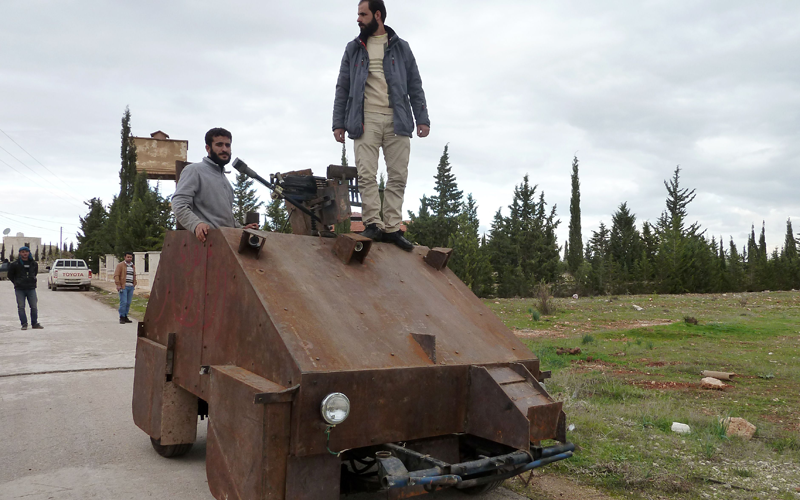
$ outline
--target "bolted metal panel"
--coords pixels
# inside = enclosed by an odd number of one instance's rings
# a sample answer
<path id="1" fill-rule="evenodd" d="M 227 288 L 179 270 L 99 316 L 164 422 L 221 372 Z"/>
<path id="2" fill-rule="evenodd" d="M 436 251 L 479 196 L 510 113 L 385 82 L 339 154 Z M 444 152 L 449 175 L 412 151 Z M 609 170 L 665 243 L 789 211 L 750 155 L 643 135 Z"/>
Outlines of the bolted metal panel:
<path id="1" fill-rule="evenodd" d="M 264 313 L 279 336 L 277 348 L 283 343 L 301 372 L 430 366 L 430 359 L 420 356 L 419 344 L 409 341 L 409 333 L 436 335 L 436 362 L 441 365 L 503 363 L 536 360 L 535 356 L 448 268 L 438 271 L 422 263 L 427 248 L 418 246 L 411 252 L 405 252 L 391 244 L 374 243 L 362 266 L 345 265 L 332 251 L 335 241 L 328 239 L 264 232 L 265 242 L 260 260 L 250 259 L 236 253 L 242 230 L 225 228 L 210 232 L 210 240 L 216 245 L 220 235 L 230 247 L 227 251 L 214 249 L 214 270 L 209 270 L 209 281 L 216 289 L 225 288 L 228 295 L 241 295 L 232 276 L 247 280 L 255 293 L 239 311 L 247 317 Z M 240 322 L 234 313 L 225 311 L 226 322 L 214 328 L 230 330 L 230 321 Z M 224 275 L 211 277 L 213 273 L 223 271 Z M 240 335 L 255 335 L 246 329 Z M 265 373 L 270 380 L 279 379 Z M 248 321 L 254 327 L 258 322 Z"/>
<path id="2" fill-rule="evenodd" d="M 275 391 L 279 385 L 235 366 L 211 366 L 209 392 L 212 403 L 209 407 L 209 422 L 206 461 L 206 467 L 210 489 L 215 498 L 237 500 L 263 499 L 282 500 L 286 498 L 286 464 L 288 453 L 291 410 L 291 403 L 282 403 L 263 405 L 253 403 L 256 394 Z"/>
<path id="3" fill-rule="evenodd" d="M 288 457 L 286 487 L 286 500 L 340 500 L 340 481 L 341 459 L 326 452 L 325 454 L 307 457 L 298 457 L 292 456 Z"/>
<path id="4" fill-rule="evenodd" d="M 327 453 L 327 447 L 335 451 L 386 443 L 411 440 L 463 432 L 468 388 L 468 366 L 430 366 L 419 368 L 371 370 L 322 373 L 307 373 L 303 375 L 300 393 L 295 403 L 295 417 L 293 421 L 293 455 L 300 456 Z M 330 431 L 330 443 L 327 443 L 325 431 L 327 424 L 321 417 L 320 406 L 323 399 L 332 392 L 342 392 L 349 398 L 351 406 L 350 417 Z"/>
<path id="5" fill-rule="evenodd" d="M 481 366 L 474 366 L 469 369 L 470 381 L 466 431 L 467 433 L 515 448 L 524 450 L 529 447 L 529 422 L 526 414 L 519 409 L 497 381 L 492 376 L 488 368 Z"/>
<path id="6" fill-rule="evenodd" d="M 166 376 L 167 347 L 140 336 L 137 338 L 132 405 L 134 423 L 147 434 L 158 440 L 161 436 L 161 416 L 162 398 Z"/>
<path id="7" fill-rule="evenodd" d="M 161 257 L 164 265 L 160 265 L 156 273 L 144 319 L 146 338 L 165 346 L 170 333 L 175 333 L 175 357 L 173 371 L 173 381 L 196 395 L 202 397 L 199 370 L 202 347 L 203 315 L 205 306 L 206 266 L 209 243 L 201 244 L 190 231 L 171 231 L 166 234 Z"/>
<path id="8" fill-rule="evenodd" d="M 201 358 L 196 361 L 198 370 L 200 365 L 236 365 L 287 388 L 299 383 L 300 375 L 284 341 L 253 283 L 272 272 L 273 258 L 265 254 L 266 247 L 262 251 L 261 258 L 257 260 L 236 252 L 241 230 L 219 231 L 209 232 L 210 245 L 207 274 L 206 305 L 203 318 L 203 330 L 201 342 Z M 263 233 L 266 240 L 275 233 Z"/>

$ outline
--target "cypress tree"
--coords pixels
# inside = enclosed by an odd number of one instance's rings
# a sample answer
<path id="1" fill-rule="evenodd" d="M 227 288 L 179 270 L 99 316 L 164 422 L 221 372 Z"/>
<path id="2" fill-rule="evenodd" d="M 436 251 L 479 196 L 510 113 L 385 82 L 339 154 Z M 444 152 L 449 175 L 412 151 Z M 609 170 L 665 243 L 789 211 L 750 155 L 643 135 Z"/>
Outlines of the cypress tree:
<path id="1" fill-rule="evenodd" d="M 462 210 L 463 191 L 459 190 L 449 160 L 448 144 L 445 146 L 436 171 L 434 189 L 436 194 L 429 199 L 432 215 L 435 220 L 435 224 L 432 228 L 432 241 L 424 243 L 428 246 L 446 246 L 451 235 L 455 234 L 458 225 L 457 216 Z"/>
<path id="2" fill-rule="evenodd" d="M 633 276 L 635 261 L 641 257 L 641 237 L 635 225 L 636 217 L 627 207 L 627 203 L 623 202 L 612 216 L 612 226 L 609 236 L 609 243 L 608 250 L 612 267 L 610 279 L 614 286 L 621 286 L 629 282 Z M 632 292 L 629 286 L 624 291 Z"/>
<path id="3" fill-rule="evenodd" d="M 108 214 L 101 200 L 95 197 L 84 203 L 90 210 L 84 217 L 80 217 L 80 227 L 79 232 L 76 237 L 79 243 L 76 257 L 83 259 L 90 263 L 91 270 L 96 273 L 99 272 L 99 266 L 100 258 L 104 255 L 111 252 L 111 247 L 105 230 Z M 52 258 L 52 245 L 49 251 Z"/>
<path id="4" fill-rule="evenodd" d="M 557 278 L 560 258 L 555 232 L 560 221 L 556 220 L 556 206 L 548 211 L 543 192 L 536 200 L 536 186 L 530 186 L 528 175 L 525 175 L 522 183 L 515 187 L 513 201 L 509 207 L 510 213 L 508 217 L 503 217 L 499 209 L 492 225 L 488 247 L 492 267 L 497 274 L 498 296 L 529 296 L 534 286 L 542 281 L 551 282 Z"/>
<path id="5" fill-rule="evenodd" d="M 782 257 L 788 261 L 792 262 L 796 260 L 798 256 L 797 243 L 795 239 L 792 226 L 791 220 L 789 217 L 786 224 L 786 231 Z"/>
<path id="6" fill-rule="evenodd" d="M 407 231 L 406 236 L 409 240 L 421 245 L 427 245 L 433 238 L 432 234 L 433 223 L 433 219 L 430 212 L 430 199 L 424 194 L 420 200 L 420 207 L 416 215 L 410 209 L 407 213 L 410 221 L 407 227 Z"/>
<path id="7" fill-rule="evenodd" d="M 346 151 L 346 146 L 344 142 L 342 145 L 341 164 L 343 166 L 349 166 L 348 163 Z"/>
<path id="8" fill-rule="evenodd" d="M 657 271 L 661 290 L 668 293 L 683 293 L 689 291 L 687 281 L 694 281 L 693 274 L 700 271 L 691 257 L 701 248 L 699 242 L 693 242 L 689 246 L 690 240 L 703 239 L 697 222 L 686 226 L 687 207 L 695 198 L 695 189 L 680 188 L 680 166 L 674 170 L 673 178 L 669 182 L 663 181 L 668 193 L 666 202 L 667 208 L 658 219 L 656 226 L 659 239 L 659 245 L 657 257 Z"/>
<path id="9" fill-rule="evenodd" d="M 171 209 L 168 201 L 161 196 L 157 188 L 151 189 L 146 178 L 146 174 L 142 171 L 136 178 L 132 200 L 128 213 L 119 213 L 117 239 L 114 251 L 120 259 L 124 251 L 146 251 L 161 250 L 166 230 L 171 228 L 173 224 Z"/>
<path id="10" fill-rule="evenodd" d="M 292 233 L 291 224 L 289 221 L 289 214 L 285 207 L 283 199 L 273 199 L 267 206 L 265 217 L 265 221 L 262 229 L 265 231 L 289 233 Z"/>
<path id="11" fill-rule="evenodd" d="M 446 145 L 437 167 L 437 172 L 434 178 L 436 195 L 429 197 L 425 195 L 420 199 L 421 204 L 417 216 L 409 210 L 408 238 L 421 245 L 432 247 L 444 247 L 448 245 L 449 240 L 458 230 L 459 223 L 458 216 L 461 212 L 463 207 L 463 192 L 458 189 L 456 178 L 452 171 L 449 160 L 448 146 Z"/>
<path id="12" fill-rule="evenodd" d="M 598 231 L 592 231 L 592 236 L 587 244 L 588 246 L 587 258 L 592 266 L 591 280 L 592 288 L 595 293 L 607 293 L 609 290 L 609 281 L 611 272 L 612 262 L 609 251 L 610 237 L 610 231 L 601 220 Z"/>
<path id="13" fill-rule="evenodd" d="M 583 259 L 582 253 L 583 247 L 581 229 L 580 194 L 580 184 L 578 174 L 579 163 L 577 157 L 575 156 L 572 163 L 571 186 L 570 213 L 569 231 L 568 248 L 570 251 L 565 250 L 567 265 L 570 272 L 574 274 L 578 269 Z"/>
<path id="14" fill-rule="evenodd" d="M 136 148 L 133 142 L 131 132 L 131 114 L 129 109 L 126 105 L 121 124 L 121 166 L 119 174 L 120 178 L 120 190 L 119 195 L 120 201 L 125 207 L 129 206 L 133 193 L 136 176 L 136 167 L 137 157 Z"/>
<path id="15" fill-rule="evenodd" d="M 473 197 L 469 194 L 464 209 L 457 219 L 459 224 L 457 232 L 449 238 L 448 246 L 454 250 L 448 266 L 477 296 L 485 296 L 491 293 L 491 284 L 492 270 L 485 248 L 481 247 L 479 235 L 479 221 L 477 215 L 477 205 Z"/>
<path id="16" fill-rule="evenodd" d="M 248 212 L 257 212 L 263 206 L 263 202 L 260 201 L 255 189 L 252 187 L 255 182 L 242 172 L 236 174 L 235 182 L 233 186 L 234 195 L 233 212 L 234 218 L 243 226 Z"/>

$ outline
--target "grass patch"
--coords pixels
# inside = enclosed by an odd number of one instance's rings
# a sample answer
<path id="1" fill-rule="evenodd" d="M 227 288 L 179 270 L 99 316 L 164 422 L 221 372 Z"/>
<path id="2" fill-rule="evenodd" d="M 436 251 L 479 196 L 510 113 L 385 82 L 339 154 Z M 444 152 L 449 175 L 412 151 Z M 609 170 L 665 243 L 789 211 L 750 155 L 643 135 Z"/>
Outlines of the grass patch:
<path id="1" fill-rule="evenodd" d="M 632 296 L 556 299 L 556 313 L 542 318 L 541 328 L 549 329 L 552 335 L 524 341 L 539 358 L 542 370 L 552 370 L 553 376 L 546 385 L 553 398 L 563 402 L 568 423 L 576 426 L 566 437 L 579 447 L 573 458 L 544 467 L 541 473 L 564 474 L 577 481 L 600 488 L 614 497 L 629 499 L 654 498 L 690 499 L 707 497 L 730 498 L 789 498 L 796 493 L 786 485 L 800 485 L 800 369 L 800 292 L 775 292 L 746 294 L 738 295 Z M 530 323 L 527 307 L 535 307 L 534 299 L 503 299 L 486 302 L 510 328 L 526 328 Z M 727 437 L 721 417 L 742 417 L 757 426 L 757 433 L 751 441 Z M 702 369 L 737 373 L 723 392 L 702 390 L 699 385 Z M 692 433 L 680 435 L 670 431 L 673 421 L 690 425 Z M 581 347 L 581 355 L 556 355 L 556 348 Z M 719 481 L 753 490 L 729 489 L 722 496 Z"/>

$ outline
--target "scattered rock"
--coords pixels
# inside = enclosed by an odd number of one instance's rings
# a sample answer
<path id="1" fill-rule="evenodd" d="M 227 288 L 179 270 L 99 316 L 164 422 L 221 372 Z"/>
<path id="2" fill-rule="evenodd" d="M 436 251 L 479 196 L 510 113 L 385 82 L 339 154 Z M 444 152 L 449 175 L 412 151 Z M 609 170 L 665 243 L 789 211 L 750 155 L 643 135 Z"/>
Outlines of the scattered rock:
<path id="1" fill-rule="evenodd" d="M 570 424 L 567 429 L 569 432 L 570 430 L 570 432 L 575 430 L 575 426 L 574 424 Z"/>
<path id="2" fill-rule="evenodd" d="M 577 300 L 579 298 L 578 294 L 573 294 L 572 298 Z"/>
<path id="3" fill-rule="evenodd" d="M 633 304 L 633 308 L 637 311 L 641 311 L 645 308 L 639 306 L 635 304 Z"/>
<path id="4" fill-rule="evenodd" d="M 722 390 L 725 388 L 725 384 L 719 380 L 715 378 L 711 377 L 706 377 L 701 380 L 701 388 L 706 389 L 718 390 Z"/>
<path id="5" fill-rule="evenodd" d="M 574 355 L 581 354 L 581 349 L 579 348 L 566 348 L 558 347 L 556 351 L 557 356 L 558 355 L 566 355 L 564 354 Z"/>
<path id="6" fill-rule="evenodd" d="M 742 439 L 749 440 L 753 437 L 756 431 L 756 426 L 742 418 L 736 417 L 730 418 L 720 419 L 722 425 L 726 427 L 726 434 L 728 437 L 735 436 L 741 437 Z"/>
<path id="7" fill-rule="evenodd" d="M 701 376 L 706 377 L 710 377 L 715 378 L 721 380 L 730 380 L 737 374 L 730 372 L 723 372 L 704 370 L 700 372 Z"/>
<path id="8" fill-rule="evenodd" d="M 689 425 L 677 422 L 673 422 L 671 428 L 672 431 L 676 433 L 683 434 L 687 434 L 691 433 L 691 429 Z"/>

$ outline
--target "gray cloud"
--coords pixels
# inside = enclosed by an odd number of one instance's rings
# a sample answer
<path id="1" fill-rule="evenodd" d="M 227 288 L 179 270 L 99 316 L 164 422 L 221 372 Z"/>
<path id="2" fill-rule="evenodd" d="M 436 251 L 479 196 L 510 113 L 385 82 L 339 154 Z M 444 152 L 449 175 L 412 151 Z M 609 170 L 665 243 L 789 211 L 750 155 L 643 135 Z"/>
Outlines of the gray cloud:
<path id="1" fill-rule="evenodd" d="M 766 221 L 769 246 L 782 245 L 786 217 L 800 218 L 800 203 L 795 193 L 799 179 L 800 71 L 800 6 L 796 2 L 690 1 L 532 2 L 388 2 L 387 22 L 413 46 L 431 109 L 432 133 L 426 140 L 414 139 L 405 209 L 417 210 L 420 195 L 432 192 L 435 169 L 444 145 L 449 142 L 452 166 L 462 189 L 475 195 L 484 230 L 498 208 L 510 204 L 513 187 L 527 172 L 565 222 L 559 228 L 560 243 L 567 235 L 571 156 L 577 152 L 581 165 L 584 239 L 625 200 L 640 220 L 655 220 L 664 208 L 664 182 L 680 163 L 684 186 L 698 189 L 689 214 L 711 233 L 743 243 L 751 225 Z M 108 203 L 118 188 L 120 118 L 126 105 L 132 108 L 134 133 L 142 136 L 159 129 L 190 142 L 190 159 L 203 157 L 202 135 L 211 126 L 225 126 L 234 132 L 234 152 L 262 172 L 323 167 L 339 160 L 340 146 L 331 139 L 330 120 L 334 84 L 344 44 L 356 35 L 356 2 L 316 2 L 305 5 L 288 2 L 136 2 L 97 1 L 16 1 L 3 6 L 6 23 L 0 35 L 4 66 L 0 70 L 0 127 L 69 184 L 64 186 L 0 133 L 0 144 L 41 175 L 35 174 L 0 150 L 0 158 L 34 180 L 29 181 L 0 163 L 3 178 L 0 211 L 54 222 L 28 221 L 49 231 L 0 218 L 0 225 L 53 239 L 59 223 L 75 223 L 84 210 L 76 200 L 98 196 Z M 70 193 L 57 196 L 40 185 L 47 183 Z"/>

